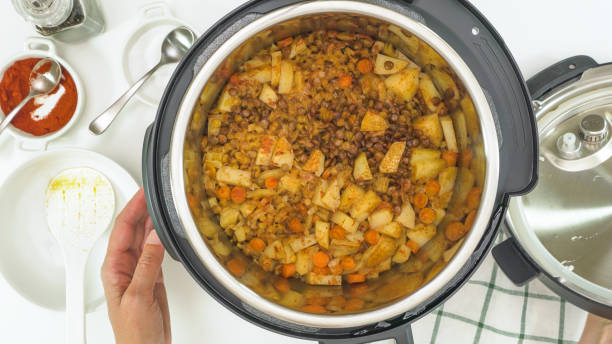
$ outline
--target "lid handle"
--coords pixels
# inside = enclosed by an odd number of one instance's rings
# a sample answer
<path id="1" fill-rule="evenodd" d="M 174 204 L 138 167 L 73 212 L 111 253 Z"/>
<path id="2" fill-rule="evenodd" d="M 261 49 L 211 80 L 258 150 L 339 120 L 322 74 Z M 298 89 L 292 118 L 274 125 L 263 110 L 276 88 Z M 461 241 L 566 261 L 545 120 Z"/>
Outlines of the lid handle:
<path id="1" fill-rule="evenodd" d="M 527 85 L 533 99 L 539 99 L 554 88 L 581 75 L 584 71 L 600 65 L 595 60 L 588 56 L 582 55 L 578 55 L 563 60 L 541 71 L 527 81 Z"/>
<path id="2" fill-rule="evenodd" d="M 519 248 L 514 238 L 509 238 L 493 248 L 492 253 L 495 260 L 501 269 L 510 280 L 517 286 L 522 286 L 530 281 L 538 275 L 538 270 L 532 265 Z"/>

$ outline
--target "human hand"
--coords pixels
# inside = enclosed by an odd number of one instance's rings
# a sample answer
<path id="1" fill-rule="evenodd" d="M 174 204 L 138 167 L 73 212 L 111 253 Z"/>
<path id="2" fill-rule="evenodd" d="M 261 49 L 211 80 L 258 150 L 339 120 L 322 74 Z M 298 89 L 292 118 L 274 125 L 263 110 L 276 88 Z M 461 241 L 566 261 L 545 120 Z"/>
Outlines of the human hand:
<path id="1" fill-rule="evenodd" d="M 161 269 L 164 253 L 164 249 L 154 229 L 146 207 L 144 193 L 142 188 L 126 206 L 116 220 L 110 237 L 105 260 L 102 267 L 102 279 L 108 306 L 109 316 L 117 344 L 170 344 L 171 338 L 169 312 L 167 298 Z"/>
<path id="2" fill-rule="evenodd" d="M 612 320 L 605 319 L 592 314 L 588 314 L 587 321 L 579 343 L 580 344 L 612 344 Z"/>

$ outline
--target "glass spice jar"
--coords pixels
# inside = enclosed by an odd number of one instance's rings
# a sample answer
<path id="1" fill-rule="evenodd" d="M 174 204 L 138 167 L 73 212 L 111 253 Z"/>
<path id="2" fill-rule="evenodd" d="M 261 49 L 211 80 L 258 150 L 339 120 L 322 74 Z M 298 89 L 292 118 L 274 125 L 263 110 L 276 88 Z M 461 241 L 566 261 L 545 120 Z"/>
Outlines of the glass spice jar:
<path id="1" fill-rule="evenodd" d="M 96 0 L 12 0 L 13 5 L 18 13 L 27 21 L 33 24 L 37 32 L 44 36 L 51 36 L 59 41 L 72 42 L 80 41 L 100 33 L 104 30 L 104 20 L 98 4 Z"/>

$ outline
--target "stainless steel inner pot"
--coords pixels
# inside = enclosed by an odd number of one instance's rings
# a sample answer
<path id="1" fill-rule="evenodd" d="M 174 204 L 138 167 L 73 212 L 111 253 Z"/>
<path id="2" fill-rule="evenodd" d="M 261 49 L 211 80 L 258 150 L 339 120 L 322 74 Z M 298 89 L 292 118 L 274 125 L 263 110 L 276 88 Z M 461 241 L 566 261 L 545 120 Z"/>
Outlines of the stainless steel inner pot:
<path id="1" fill-rule="evenodd" d="M 497 195 L 500 163 L 498 135 L 489 104 L 480 85 L 459 54 L 433 31 L 418 20 L 380 6 L 354 1 L 315 1 L 288 6 L 261 16 L 230 37 L 216 37 L 224 42 L 216 52 L 196 65 L 195 75 L 181 103 L 172 133 L 169 160 L 172 197 L 185 235 L 199 258 L 216 280 L 229 290 L 250 309 L 255 309 L 269 316 L 295 324 L 323 328 L 340 328 L 370 324 L 389 319 L 412 309 L 423 307 L 429 298 L 446 285 L 467 262 L 486 230 L 490 220 Z M 411 33 L 436 50 L 447 62 L 471 97 L 479 117 L 481 137 L 475 138 L 475 150 L 484 157 L 483 191 L 479 210 L 473 227 L 460 249 L 454 257 L 438 275 L 415 292 L 378 308 L 354 314 L 340 315 L 319 315 L 301 312 L 280 305 L 261 296 L 231 275 L 218 260 L 203 238 L 205 227 L 216 225 L 212 216 L 196 224 L 187 201 L 186 192 L 191 180 L 198 177 L 190 173 L 190 169 L 201 163 L 199 152 L 199 142 L 206 124 L 206 112 L 235 68 L 255 52 L 279 39 L 311 30 L 313 24 L 319 29 L 330 29 L 362 32 L 372 26 L 378 29 L 369 33 L 383 40 L 378 31 L 379 26 L 393 24 Z M 408 56 L 412 55 L 408 48 L 393 40 L 394 45 Z M 368 23 L 363 27 L 354 23 Z"/>

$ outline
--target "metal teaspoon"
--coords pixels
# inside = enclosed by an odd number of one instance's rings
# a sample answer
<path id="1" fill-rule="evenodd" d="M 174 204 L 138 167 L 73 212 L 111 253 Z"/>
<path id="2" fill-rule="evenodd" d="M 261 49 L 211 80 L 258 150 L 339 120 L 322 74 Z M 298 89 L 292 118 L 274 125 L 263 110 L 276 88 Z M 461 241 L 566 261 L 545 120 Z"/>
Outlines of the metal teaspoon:
<path id="1" fill-rule="evenodd" d="M 161 49 L 161 58 L 158 64 L 154 67 L 136 82 L 114 103 L 90 123 L 89 130 L 96 135 L 100 135 L 110 126 L 113 121 L 130 99 L 152 74 L 163 65 L 177 62 L 183 57 L 194 42 L 197 36 L 193 31 L 186 27 L 179 27 L 168 33 L 164 40 Z"/>

